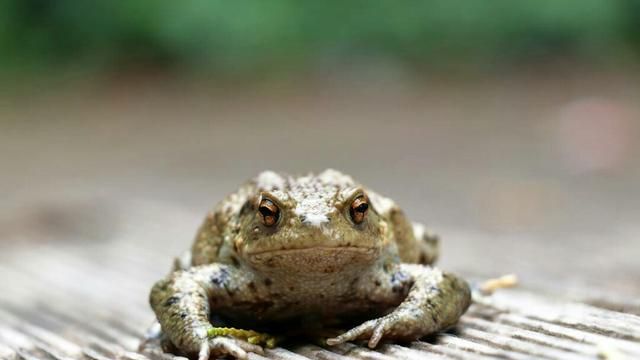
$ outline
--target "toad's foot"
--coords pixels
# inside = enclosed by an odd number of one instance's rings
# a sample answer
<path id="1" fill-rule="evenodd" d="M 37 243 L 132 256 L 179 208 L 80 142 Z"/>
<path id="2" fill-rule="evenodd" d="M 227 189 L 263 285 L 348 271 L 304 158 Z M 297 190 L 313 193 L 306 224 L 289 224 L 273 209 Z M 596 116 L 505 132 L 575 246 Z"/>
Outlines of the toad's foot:
<path id="1" fill-rule="evenodd" d="M 412 315 L 406 311 L 397 311 L 385 316 L 377 319 L 370 320 L 352 329 L 341 335 L 334 338 L 327 339 L 326 343 L 331 346 L 355 340 L 369 339 L 368 344 L 370 348 L 376 347 L 382 338 L 400 340 L 413 340 L 418 338 L 424 333 L 413 326 L 415 321 L 411 320 Z"/>
<path id="2" fill-rule="evenodd" d="M 263 349 L 259 344 L 269 345 L 268 341 L 273 338 L 253 331 L 228 328 L 214 328 L 208 332 L 208 339 L 203 339 L 198 351 L 191 354 L 198 353 L 198 360 L 205 360 L 230 355 L 238 359 L 246 359 L 250 352 L 259 354 L 263 354 Z M 139 351 L 154 358 L 163 359 L 175 358 L 167 353 L 186 355 L 174 346 L 161 330 L 159 324 L 155 323 L 150 329 L 146 335 L 140 346 Z M 231 332 L 242 336 L 236 338 Z M 246 339 L 245 335 L 252 335 L 253 337 Z M 254 337 L 258 335 L 263 336 L 258 339 Z M 180 356 L 179 359 L 187 359 Z"/>
<path id="3" fill-rule="evenodd" d="M 426 267 L 421 265 L 403 264 L 393 270 L 392 279 L 404 279 L 404 282 L 398 281 L 401 285 L 410 286 L 409 293 L 399 306 L 392 312 L 380 318 L 368 321 L 358 326 L 337 337 L 327 340 L 327 345 L 334 345 L 354 340 L 367 339 L 369 347 L 374 348 L 383 338 L 387 340 L 410 341 L 447 329 L 456 323 L 471 303 L 471 296 L 468 284 L 463 280 L 450 273 L 444 273 L 437 269 Z M 389 297 L 393 296 L 395 290 L 391 287 L 386 291 Z"/>
<path id="4" fill-rule="evenodd" d="M 231 355 L 237 358 L 247 359 L 247 352 L 263 353 L 262 347 L 258 344 L 274 345 L 276 339 L 254 331 L 229 328 L 217 328 L 212 326 L 210 322 L 211 315 L 209 306 L 213 298 L 218 302 L 230 304 L 234 301 L 229 294 L 238 293 L 245 293 L 249 291 L 249 277 L 234 268 L 221 264 L 209 264 L 207 265 L 195 266 L 187 270 L 174 272 L 167 278 L 155 284 L 150 295 L 150 301 L 168 341 L 176 348 L 177 352 L 192 355 L 198 354 L 200 359 L 207 359 L 211 356 Z"/>
<path id="5" fill-rule="evenodd" d="M 238 359 L 244 360 L 248 358 L 248 353 L 251 352 L 263 355 L 264 352 L 262 347 L 237 338 L 222 336 L 217 336 L 202 343 L 198 356 L 198 360 L 208 360 L 211 358 L 215 358 L 227 355 L 230 355 Z"/>

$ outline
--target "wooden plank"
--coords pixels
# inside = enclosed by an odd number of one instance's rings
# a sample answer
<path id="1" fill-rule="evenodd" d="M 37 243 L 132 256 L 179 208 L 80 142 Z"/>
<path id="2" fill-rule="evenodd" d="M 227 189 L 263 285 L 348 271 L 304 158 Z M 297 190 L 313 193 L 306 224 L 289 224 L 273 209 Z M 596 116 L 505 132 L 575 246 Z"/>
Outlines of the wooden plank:
<path id="1" fill-rule="evenodd" d="M 154 318 L 146 299 L 152 282 L 167 271 L 156 259 L 171 257 L 154 246 L 153 242 L 130 242 L 128 235 L 110 242 L 80 248 L 72 243 L 44 244 L 36 249 L 30 246 L 10 248 L 0 254 L 0 276 L 4 281 L 4 291 L 0 293 L 0 358 L 29 360 L 34 359 L 73 360 L 77 359 L 172 360 L 185 359 L 162 353 L 137 353 L 138 343 Z M 291 360 L 314 359 L 342 360 L 355 359 L 379 360 L 402 359 L 511 359 L 520 360 L 544 358 L 569 360 L 603 358 L 617 354 L 622 358 L 640 358 L 640 316 L 560 298 L 530 290 L 525 287 L 501 291 L 474 304 L 454 331 L 423 341 L 417 341 L 407 345 L 385 344 L 375 350 L 349 343 L 332 348 L 308 344 L 266 350 L 265 356 L 251 355 L 253 359 L 274 359 Z"/>
<path id="2" fill-rule="evenodd" d="M 337 360 L 352 359 L 389 360 L 393 358 L 476 359 L 523 359 L 542 358 L 565 359 L 592 359 L 602 355 L 604 343 L 615 353 L 631 358 L 640 357 L 640 346 L 637 340 L 640 333 L 640 320 L 637 316 L 599 308 L 585 304 L 566 302 L 521 290 L 506 290 L 498 293 L 480 304 L 474 305 L 458 326 L 455 334 L 444 334 L 429 342 L 414 342 L 407 346 L 386 344 L 374 350 L 352 344 L 346 344 L 333 348 L 306 345 L 285 349 L 280 348 L 266 351 L 265 358 L 293 360 L 309 358 Z M 16 300 L 28 293 L 41 291 L 43 279 L 20 265 L 9 269 L 5 265 L 0 270 L 17 276 L 26 292 L 18 292 L 19 297 L 5 296 L 0 307 L 0 354 L 7 359 L 27 359 L 46 358 L 64 360 L 89 358 L 98 360 L 114 358 L 132 360 L 156 359 L 166 360 L 179 358 L 164 354 L 139 354 L 135 350 L 151 316 L 139 316 L 150 311 L 145 308 L 119 308 L 125 300 L 115 301 L 110 308 L 103 308 L 91 302 L 98 300 L 87 297 L 85 306 L 74 308 L 71 302 L 45 304 L 29 301 L 21 303 Z M 92 267 L 91 262 L 72 261 L 57 266 L 56 270 L 68 274 L 71 267 Z M 73 296 L 79 295 L 88 290 L 74 287 Z M 122 274 L 114 273 L 110 275 L 114 281 Z M 64 291 L 52 295 L 63 297 Z M 256 360 L 264 357 L 251 356 Z"/>

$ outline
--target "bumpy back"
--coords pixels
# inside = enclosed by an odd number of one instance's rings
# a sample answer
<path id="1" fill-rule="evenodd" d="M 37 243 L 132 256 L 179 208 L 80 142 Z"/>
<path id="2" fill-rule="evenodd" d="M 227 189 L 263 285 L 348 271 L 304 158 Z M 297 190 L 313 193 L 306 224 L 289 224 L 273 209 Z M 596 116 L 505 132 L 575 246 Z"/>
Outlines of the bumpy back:
<path id="1" fill-rule="evenodd" d="M 225 238 L 229 238 L 234 231 L 238 231 L 237 215 L 241 208 L 256 190 L 255 183 L 252 181 L 242 186 L 236 192 L 231 194 L 218 204 L 215 209 L 208 214 L 198 231 L 191 250 L 192 255 L 191 262 L 193 266 L 219 262 L 222 248 L 225 246 Z"/>

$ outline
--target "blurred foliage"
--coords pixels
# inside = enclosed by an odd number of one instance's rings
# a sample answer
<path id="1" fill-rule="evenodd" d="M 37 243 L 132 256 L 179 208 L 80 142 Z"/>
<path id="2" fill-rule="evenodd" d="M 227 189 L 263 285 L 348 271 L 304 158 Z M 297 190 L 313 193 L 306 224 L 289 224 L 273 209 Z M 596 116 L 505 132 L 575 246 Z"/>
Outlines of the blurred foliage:
<path id="1" fill-rule="evenodd" d="M 414 68 L 449 63 L 497 65 L 533 61 L 550 57 L 576 57 L 588 62 L 597 62 L 638 56 L 640 47 L 640 6 L 637 0 L 552 0 L 524 1 L 502 0 L 478 1 L 440 0 L 432 1 L 299 1 L 287 0 L 226 2 L 209 0 L 179 1 L 145 1 L 5 0 L 0 2 L 0 65 L 4 71 L 19 72 L 80 67 L 98 70 L 111 70 L 129 66 L 168 67 L 186 71 L 208 71 L 224 74 L 257 73 L 320 67 L 333 64 L 369 61 L 391 62 Z"/>

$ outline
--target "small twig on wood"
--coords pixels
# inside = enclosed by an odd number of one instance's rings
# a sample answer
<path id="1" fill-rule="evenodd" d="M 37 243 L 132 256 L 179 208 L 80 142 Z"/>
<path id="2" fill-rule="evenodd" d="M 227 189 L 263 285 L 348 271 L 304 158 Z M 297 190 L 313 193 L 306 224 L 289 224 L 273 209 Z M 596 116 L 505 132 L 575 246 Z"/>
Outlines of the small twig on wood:
<path id="1" fill-rule="evenodd" d="M 510 288 L 514 287 L 518 285 L 518 277 L 514 274 L 509 274 L 500 277 L 487 280 L 480 285 L 479 289 L 482 295 L 490 295 L 494 293 L 498 289 Z"/>

